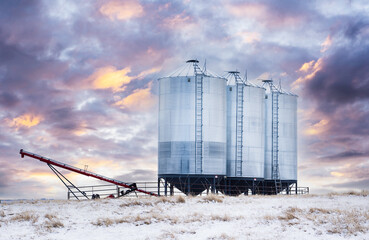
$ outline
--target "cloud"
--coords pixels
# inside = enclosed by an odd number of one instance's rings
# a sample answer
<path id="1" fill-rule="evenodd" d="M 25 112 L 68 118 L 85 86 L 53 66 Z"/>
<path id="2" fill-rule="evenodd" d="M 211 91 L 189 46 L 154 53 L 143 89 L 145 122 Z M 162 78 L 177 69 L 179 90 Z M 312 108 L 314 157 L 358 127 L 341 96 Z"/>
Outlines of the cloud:
<path id="1" fill-rule="evenodd" d="M 145 181 L 156 181 L 157 172 L 156 171 L 140 169 L 136 169 L 132 171 L 132 172 L 118 176 L 114 177 L 114 179 L 118 179 L 122 181 L 130 182 Z"/>
<path id="2" fill-rule="evenodd" d="M 317 100 L 326 99 L 320 107 L 325 109 L 332 108 L 338 103 L 352 103 L 358 100 L 368 98 L 369 84 L 369 72 L 366 70 L 369 63 L 369 59 L 367 57 L 369 53 L 369 43 L 368 45 L 360 46 L 360 48 L 356 48 L 352 46 L 337 49 L 334 53 L 323 60 L 323 66 L 320 70 L 316 71 L 310 81 L 306 81 L 306 89 L 309 95 L 313 97 Z"/>
<path id="3" fill-rule="evenodd" d="M 110 1 L 107 3 L 102 5 L 99 10 L 102 14 L 110 18 L 110 20 L 126 20 L 142 16 L 144 13 L 144 9 L 138 1 L 134 0 L 128 0 L 123 1 L 113 0 L 114 1 Z"/>
<path id="4" fill-rule="evenodd" d="M 328 35 L 324 42 L 321 44 L 321 50 L 319 51 L 323 52 L 326 52 L 332 44 L 332 39 L 330 35 Z"/>
<path id="5" fill-rule="evenodd" d="M 323 156 L 318 159 L 318 161 L 321 161 L 335 163 L 341 162 L 342 163 L 349 161 L 353 163 L 360 163 L 365 162 L 366 158 L 368 158 L 369 157 L 369 153 L 367 152 L 363 152 L 352 149 L 349 149 L 349 150 L 337 153 L 331 154 L 332 155 Z"/>
<path id="6" fill-rule="evenodd" d="M 165 18 L 162 23 L 164 27 L 171 29 L 175 29 L 180 30 L 187 26 L 189 26 L 193 21 L 189 15 L 188 15 L 184 12 L 181 13 L 173 16 L 172 16 Z"/>
<path id="7" fill-rule="evenodd" d="M 1 105 L 6 108 L 10 108 L 14 107 L 19 103 L 19 99 L 15 94 L 6 92 L 2 92 L 4 93 L 0 93 L 0 105 Z"/>
<path id="8" fill-rule="evenodd" d="M 364 17 L 359 17 L 356 19 L 354 19 L 348 22 L 346 26 L 344 26 L 344 36 L 348 38 L 356 40 L 356 38 L 361 36 L 363 35 L 367 35 L 369 30 L 369 20 Z"/>
<path id="9" fill-rule="evenodd" d="M 323 63 L 324 63 L 322 58 L 319 58 L 317 61 L 313 60 L 309 62 L 304 63 L 300 68 L 299 71 L 305 74 L 292 83 L 292 87 L 294 90 L 297 89 L 303 84 L 310 80 L 316 76 L 317 72 L 321 70 L 323 66 L 322 67 Z"/>
<path id="10" fill-rule="evenodd" d="M 24 114 L 11 120 L 9 120 L 7 121 L 9 126 L 17 129 L 25 127 L 26 128 L 30 128 L 38 125 L 43 119 L 43 117 L 39 115 L 29 114 L 31 113 L 28 113 Z"/>
<path id="11" fill-rule="evenodd" d="M 73 135 L 74 134 L 78 136 L 80 136 L 86 134 L 88 130 L 88 126 L 86 122 L 81 122 L 77 129 L 73 131 Z"/>
<path id="12" fill-rule="evenodd" d="M 266 1 L 233 1 L 232 3 L 228 3 L 226 6 L 229 12 L 233 15 L 240 18 L 249 19 L 253 19 L 260 23 L 265 25 L 271 28 L 281 28 L 284 26 L 296 26 L 318 14 L 312 10 L 311 5 L 303 2 L 298 2 L 290 0 L 285 0 L 276 2 L 274 1 L 264 0 Z"/>
<path id="13" fill-rule="evenodd" d="M 350 181 L 343 183 L 327 185 L 325 186 L 331 186 L 337 188 L 343 188 L 354 189 L 365 190 L 369 190 L 369 179 L 364 179 L 366 180 L 354 181 Z"/>
<path id="14" fill-rule="evenodd" d="M 329 120 L 325 119 L 322 119 L 317 123 L 313 125 L 307 129 L 305 130 L 305 134 L 310 135 L 319 135 L 326 131 L 327 127 L 329 127 Z"/>
<path id="15" fill-rule="evenodd" d="M 320 174 L 320 181 L 325 180 L 332 189 L 350 187 L 358 189 L 367 177 L 368 165 L 367 141 L 369 118 L 368 106 L 369 78 L 369 61 L 366 57 L 369 53 L 369 42 L 367 41 L 369 34 L 366 17 L 359 16 L 343 17 L 335 22 L 320 49 L 320 56 L 307 61 L 296 71 L 297 78 L 292 85 L 295 90 L 299 91 L 305 106 L 303 106 L 311 111 L 304 111 L 304 116 L 300 125 L 304 134 L 302 147 L 304 151 L 299 155 L 306 159 L 307 170 L 301 171 L 305 178 L 314 177 L 313 174 Z"/>
<path id="16" fill-rule="evenodd" d="M 240 36 L 242 38 L 243 42 L 248 43 L 259 42 L 261 39 L 261 34 L 257 32 L 251 32 L 243 31 L 245 32 L 241 32 L 236 35 Z"/>
<path id="17" fill-rule="evenodd" d="M 156 178 L 157 158 L 157 78 L 171 72 L 189 58 L 207 59 L 208 69 L 216 69 L 218 74 L 231 69 L 248 69 L 249 78 L 253 80 L 264 73 L 268 78 L 281 79 L 285 88 L 294 81 L 299 96 L 299 108 L 303 110 L 299 137 L 301 143 L 299 163 L 308 170 L 302 172 L 301 178 L 312 182 L 310 173 L 315 176 L 314 181 L 321 183 L 322 177 L 328 182 L 356 181 L 364 172 L 354 172 L 355 168 L 365 169 L 367 148 L 366 143 L 369 121 L 367 99 L 364 95 L 367 83 L 367 71 L 365 67 L 368 42 L 368 17 L 362 12 L 335 11 L 347 7 L 346 3 L 337 3 L 329 9 L 331 15 L 324 15 L 326 11 L 319 2 L 285 0 L 281 1 L 264 0 L 199 2 L 177 1 L 84 1 L 77 4 L 69 0 L 53 3 L 46 1 L 31 0 L 22 2 L 0 1 L 0 121 L 7 124 L 0 124 L 0 174 L 13 185 L 3 187 L 0 192 L 2 196 L 17 197 L 19 188 L 25 196 L 52 196 L 53 192 L 46 187 L 45 179 L 36 178 L 26 180 L 24 176 L 35 168 L 35 173 L 41 162 L 24 160 L 19 164 L 19 147 L 27 150 L 73 164 L 84 164 L 79 159 L 88 159 L 89 167 L 107 175 L 114 169 L 113 175 L 128 174 L 123 180 L 140 175 L 142 180 Z M 332 41 L 324 53 L 320 52 L 322 44 L 328 35 Z M 333 177 L 330 172 L 343 173 L 343 177 Z M 63 188 L 58 196 L 64 197 L 66 192 Z"/>
<path id="18" fill-rule="evenodd" d="M 125 87 L 124 85 L 130 83 L 133 78 L 133 77 L 128 76 L 127 74 L 131 71 L 129 67 L 124 68 L 118 71 L 115 67 L 111 66 L 107 66 L 98 69 L 89 77 L 88 82 L 92 81 L 92 87 L 95 89 L 110 89 L 115 92 L 124 91 Z"/>
<path id="19" fill-rule="evenodd" d="M 318 68 L 314 65 L 315 61 L 313 60 L 309 62 L 303 64 L 299 70 L 301 72 L 306 72 L 313 68 L 316 69 Z"/>
<path id="20" fill-rule="evenodd" d="M 125 109 L 132 112 L 148 111 L 149 110 L 154 106 L 156 105 L 156 97 L 154 97 L 151 93 L 150 89 L 152 88 L 148 87 L 147 88 L 134 90 L 133 93 L 126 97 L 114 103 L 115 106 L 119 106 L 121 109 Z"/>

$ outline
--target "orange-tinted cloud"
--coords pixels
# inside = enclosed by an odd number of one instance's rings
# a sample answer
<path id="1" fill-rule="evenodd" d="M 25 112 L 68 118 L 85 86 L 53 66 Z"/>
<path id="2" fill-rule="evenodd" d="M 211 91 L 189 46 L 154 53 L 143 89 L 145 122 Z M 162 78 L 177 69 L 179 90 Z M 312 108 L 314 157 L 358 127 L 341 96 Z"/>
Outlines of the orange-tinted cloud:
<path id="1" fill-rule="evenodd" d="M 27 113 L 25 114 L 24 114 L 11 120 L 7 120 L 8 125 L 17 129 L 22 128 L 29 128 L 33 127 L 37 125 L 43 120 L 42 116 L 38 115 L 30 114 L 31 113 Z"/>
<path id="2" fill-rule="evenodd" d="M 180 13 L 182 14 L 178 14 L 174 16 L 166 18 L 163 21 L 163 26 L 170 29 L 174 29 L 183 30 L 183 28 L 184 28 L 191 25 L 192 24 L 192 20 L 191 17 L 184 12 Z"/>
<path id="3" fill-rule="evenodd" d="M 77 129 L 74 130 L 73 133 L 74 134 L 78 136 L 80 136 L 86 134 L 88 129 L 87 130 L 87 126 L 86 122 L 82 122 Z"/>
<path id="4" fill-rule="evenodd" d="M 34 179 L 39 181 L 43 181 L 43 182 L 47 181 L 51 179 L 55 180 L 57 179 L 54 173 L 45 165 L 44 168 L 39 168 L 31 169 L 28 171 L 23 171 L 17 174 L 20 177 L 26 179 Z"/>
<path id="5" fill-rule="evenodd" d="M 346 174 L 339 172 L 334 171 L 330 172 L 331 175 L 335 177 L 341 177 L 345 175 Z"/>
<path id="6" fill-rule="evenodd" d="M 149 69 L 142 72 L 137 76 L 137 78 L 141 78 L 147 75 L 158 72 L 161 70 L 161 67 L 156 67 Z M 157 56 L 158 53 L 154 51 L 149 49 L 147 53 L 147 54 L 153 56 L 151 57 Z"/>
<path id="7" fill-rule="evenodd" d="M 95 89 L 111 89 L 115 92 L 124 91 L 125 87 L 124 85 L 125 85 L 131 82 L 131 80 L 135 77 L 133 77 L 126 75 L 130 72 L 130 68 L 128 67 L 119 70 L 112 66 L 108 66 L 97 69 L 90 77 L 89 76 L 88 82 L 92 82 L 92 87 Z"/>
<path id="8" fill-rule="evenodd" d="M 143 89 L 137 89 L 130 95 L 119 101 L 118 101 L 113 105 L 118 106 L 122 109 L 125 109 L 131 111 L 144 111 L 148 110 L 153 107 L 156 103 L 156 98 L 152 95 L 150 91 L 150 87 Z"/>
<path id="9" fill-rule="evenodd" d="M 130 67 L 126 67 L 120 70 L 113 66 L 106 66 L 98 69 L 91 75 L 83 81 L 84 88 L 103 89 L 109 89 L 115 92 L 121 92 L 125 90 L 127 84 L 129 84 L 132 80 L 136 79 L 140 79 L 150 74 L 160 71 L 162 67 L 155 67 L 144 71 L 140 73 L 136 76 L 127 76 L 131 71 Z M 153 56 L 157 53 L 153 50 L 149 49 L 147 54 Z"/>
<path id="10" fill-rule="evenodd" d="M 303 64 L 299 70 L 301 72 L 306 72 L 311 69 L 314 65 L 315 61 L 313 60 L 309 62 Z"/>
<path id="11" fill-rule="evenodd" d="M 298 88 L 307 81 L 308 81 L 315 77 L 316 73 L 322 69 L 323 65 L 323 60 L 324 59 L 320 58 L 316 61 L 313 60 L 309 62 L 303 64 L 299 70 L 301 72 L 305 74 L 292 83 L 292 89 L 296 89 Z"/>
<path id="12" fill-rule="evenodd" d="M 138 1 L 134 0 L 128 0 L 123 1 L 111 1 L 101 6 L 99 10 L 104 15 L 108 17 L 112 20 L 127 20 L 133 18 L 142 16 L 144 12 L 143 8 Z"/>
<path id="13" fill-rule="evenodd" d="M 327 51 L 332 44 L 332 40 L 331 35 L 328 35 L 324 42 L 321 44 L 321 48 L 320 52 L 324 52 Z"/>
<path id="14" fill-rule="evenodd" d="M 242 3 L 244 4 L 230 5 L 228 6 L 228 10 L 234 15 L 236 16 L 243 17 L 245 16 L 258 18 L 263 16 L 267 14 L 268 12 L 268 10 L 266 6 L 260 3 Z"/>
<path id="15" fill-rule="evenodd" d="M 256 32 L 251 32 L 243 31 L 245 32 L 241 32 L 236 35 L 240 36 L 242 38 L 243 42 L 248 43 L 259 42 L 261 40 L 261 36 L 260 33 Z"/>
<path id="16" fill-rule="evenodd" d="M 327 119 L 322 119 L 322 120 L 306 129 L 305 132 L 306 135 L 318 135 L 325 131 L 326 131 L 329 126 L 329 120 Z"/>

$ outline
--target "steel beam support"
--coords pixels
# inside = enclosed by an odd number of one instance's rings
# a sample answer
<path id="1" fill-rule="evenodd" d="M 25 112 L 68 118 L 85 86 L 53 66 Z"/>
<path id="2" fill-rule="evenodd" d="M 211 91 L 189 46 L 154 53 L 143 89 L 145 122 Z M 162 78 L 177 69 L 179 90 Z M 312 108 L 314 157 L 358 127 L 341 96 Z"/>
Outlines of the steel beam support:
<path id="1" fill-rule="evenodd" d="M 78 188 L 71 182 L 62 174 L 54 167 L 50 164 L 47 164 L 54 173 L 68 189 L 74 196 L 78 201 L 79 199 L 66 183 L 65 183 L 61 177 L 62 177 L 70 184 L 76 189 L 85 197 L 88 199 L 89 199 L 85 193 L 79 190 L 81 189 Z"/>

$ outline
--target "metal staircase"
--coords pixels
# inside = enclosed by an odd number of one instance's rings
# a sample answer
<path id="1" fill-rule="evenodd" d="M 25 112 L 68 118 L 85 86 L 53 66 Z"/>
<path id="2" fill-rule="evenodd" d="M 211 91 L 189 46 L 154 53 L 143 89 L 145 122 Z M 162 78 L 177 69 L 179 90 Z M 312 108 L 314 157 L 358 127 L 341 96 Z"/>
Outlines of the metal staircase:
<path id="1" fill-rule="evenodd" d="M 202 168 L 203 162 L 203 77 L 204 75 L 198 65 L 198 61 L 194 60 L 193 63 L 195 79 L 195 172 L 199 174 L 203 173 L 203 166 Z"/>

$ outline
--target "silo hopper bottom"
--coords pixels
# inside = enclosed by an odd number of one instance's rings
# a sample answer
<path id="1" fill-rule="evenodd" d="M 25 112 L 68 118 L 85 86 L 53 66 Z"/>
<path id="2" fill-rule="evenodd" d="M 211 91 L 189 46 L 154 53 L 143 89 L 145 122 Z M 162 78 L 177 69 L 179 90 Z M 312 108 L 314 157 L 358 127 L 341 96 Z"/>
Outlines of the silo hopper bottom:
<path id="1" fill-rule="evenodd" d="M 206 190 L 210 190 L 215 191 L 216 186 L 219 184 L 218 180 L 219 180 L 218 176 L 210 175 L 212 176 L 194 175 L 163 175 L 158 177 L 163 180 L 164 180 L 164 184 L 166 183 L 173 186 L 182 192 L 187 195 L 198 195 L 204 191 Z"/>

